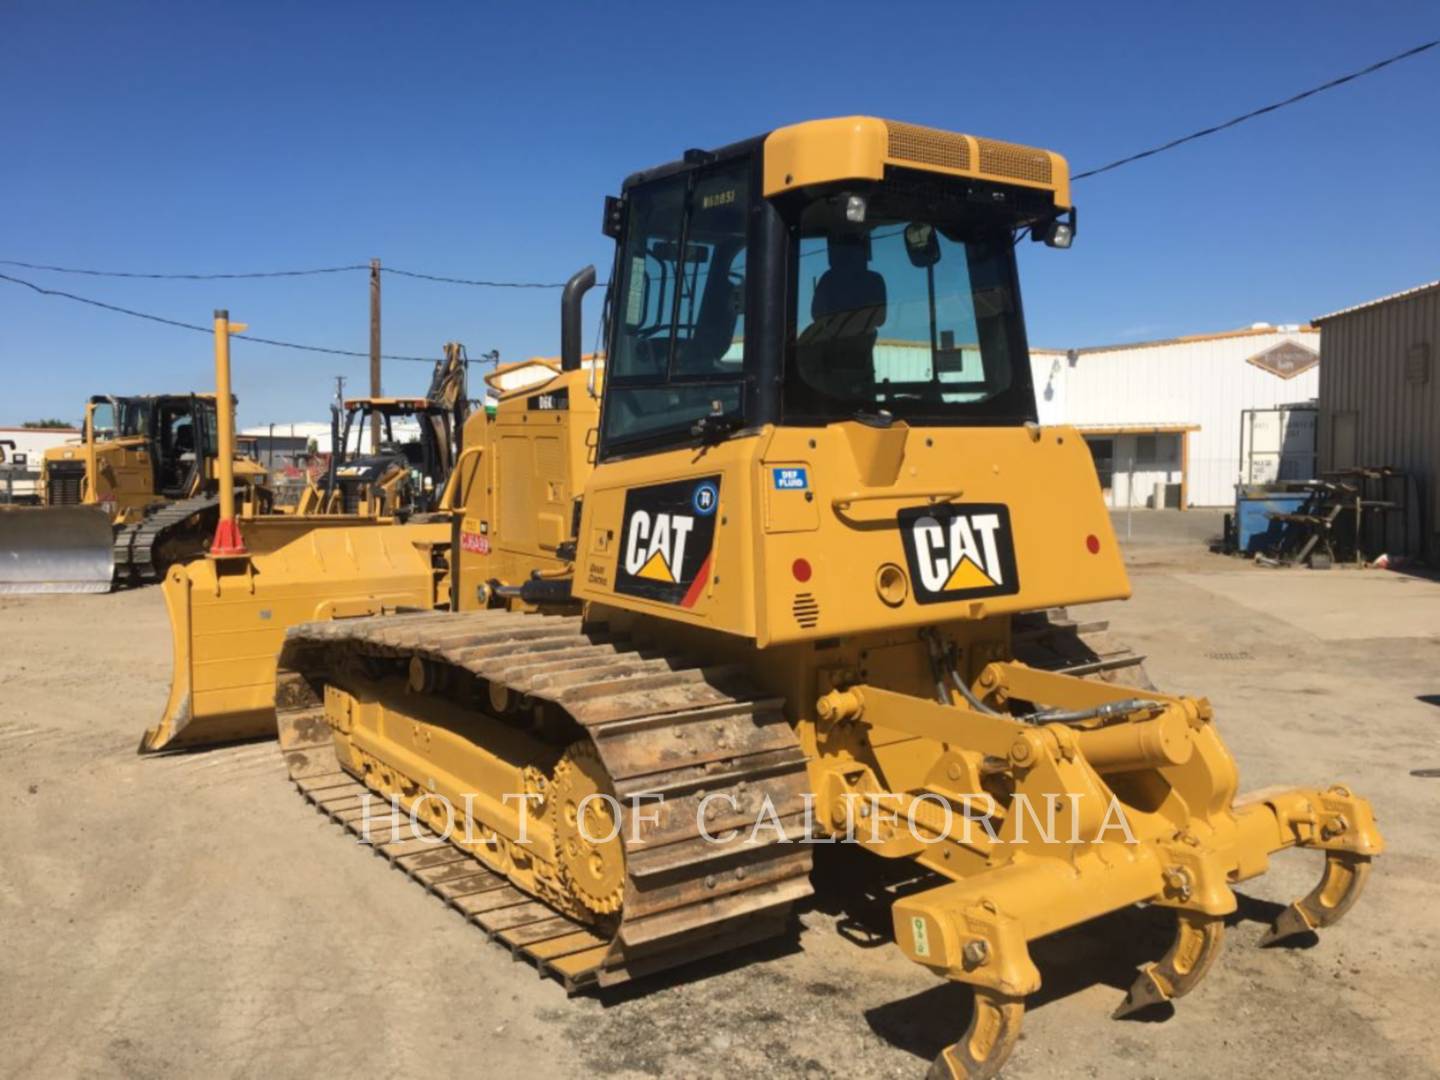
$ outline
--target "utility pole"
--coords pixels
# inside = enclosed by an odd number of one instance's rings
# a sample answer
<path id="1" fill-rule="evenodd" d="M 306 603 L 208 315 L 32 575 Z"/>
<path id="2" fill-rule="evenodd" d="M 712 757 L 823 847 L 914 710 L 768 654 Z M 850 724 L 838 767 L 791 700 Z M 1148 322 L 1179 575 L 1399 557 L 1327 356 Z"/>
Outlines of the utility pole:
<path id="1" fill-rule="evenodd" d="M 370 397 L 377 398 L 382 395 L 381 367 L 381 264 L 379 259 L 372 259 L 370 265 Z M 378 452 L 381 439 L 381 419 L 378 411 L 371 411 L 371 452 Z"/>

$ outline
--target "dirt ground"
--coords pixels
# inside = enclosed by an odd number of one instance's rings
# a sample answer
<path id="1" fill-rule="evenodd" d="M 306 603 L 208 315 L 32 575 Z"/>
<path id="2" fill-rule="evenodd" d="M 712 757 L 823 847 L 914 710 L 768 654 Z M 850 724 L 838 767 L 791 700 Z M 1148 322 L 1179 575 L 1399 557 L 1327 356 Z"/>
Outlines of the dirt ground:
<path id="1" fill-rule="evenodd" d="M 887 915 L 854 886 L 872 863 L 821 849 L 820 895 L 789 939 L 607 995 L 566 996 L 325 821 L 291 791 L 271 744 L 156 759 L 136 758 L 134 745 L 164 704 L 170 661 L 163 600 L 155 588 L 110 595 L 0 601 L 0 1075 L 112 1077 L 433 1075 L 640 1078 L 754 1074 L 781 1077 L 917 1077 L 968 1021 L 968 994 L 906 961 L 886 937 Z M 1346 781 L 1373 799 L 1389 846 L 1363 901 L 1342 924 L 1308 947 L 1257 948 L 1274 906 L 1305 893 L 1320 869 L 1316 856 L 1280 855 L 1268 875 L 1242 886 L 1242 906 L 1214 972 L 1173 1014 L 1121 1022 L 1108 1019 L 1138 966 L 1163 952 L 1167 933 L 1157 911 L 1127 911 L 1036 945 L 1045 987 L 1031 1002 L 1009 1077 L 1440 1076 L 1440 1041 L 1432 1005 L 1440 996 L 1440 779 L 1415 774 L 1440 764 L 1440 583 L 1382 571 L 1268 571 L 1204 552 L 1204 519 L 1152 513 L 1130 523 L 1134 599 L 1093 610 L 1147 657 L 1151 677 L 1165 690 L 1209 695 L 1247 787 Z"/>

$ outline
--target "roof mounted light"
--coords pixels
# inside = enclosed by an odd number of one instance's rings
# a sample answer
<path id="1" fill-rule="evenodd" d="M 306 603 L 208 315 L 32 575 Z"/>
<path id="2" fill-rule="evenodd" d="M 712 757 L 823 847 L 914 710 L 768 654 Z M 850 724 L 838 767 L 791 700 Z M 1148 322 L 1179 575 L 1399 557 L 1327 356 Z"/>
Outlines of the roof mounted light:
<path id="1" fill-rule="evenodd" d="M 861 224 L 866 221 L 867 205 L 866 199 L 863 195 L 853 194 L 847 197 L 845 207 L 846 220 L 852 223 Z"/>
<path id="2" fill-rule="evenodd" d="M 1072 246 L 1076 230 L 1076 211 L 1072 207 L 1066 214 L 1032 226 L 1032 239 L 1043 242 L 1048 246 L 1059 249 L 1067 249 Z"/>

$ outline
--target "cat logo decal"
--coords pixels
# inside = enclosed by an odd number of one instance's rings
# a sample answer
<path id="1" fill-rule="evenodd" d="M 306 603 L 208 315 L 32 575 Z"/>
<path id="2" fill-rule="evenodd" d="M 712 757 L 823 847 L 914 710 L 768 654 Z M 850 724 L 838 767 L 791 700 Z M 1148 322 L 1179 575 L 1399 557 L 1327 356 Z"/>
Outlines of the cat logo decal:
<path id="1" fill-rule="evenodd" d="M 718 475 L 695 481 L 680 481 L 631 489 L 626 493 L 620 559 L 615 586 L 617 592 L 689 608 L 694 606 L 711 575 L 715 529 L 721 479 Z"/>
<path id="2" fill-rule="evenodd" d="M 917 601 L 922 604 L 1016 594 L 1020 588 L 1008 507 L 1002 504 L 956 504 L 950 503 L 900 510 L 898 520 Z"/>

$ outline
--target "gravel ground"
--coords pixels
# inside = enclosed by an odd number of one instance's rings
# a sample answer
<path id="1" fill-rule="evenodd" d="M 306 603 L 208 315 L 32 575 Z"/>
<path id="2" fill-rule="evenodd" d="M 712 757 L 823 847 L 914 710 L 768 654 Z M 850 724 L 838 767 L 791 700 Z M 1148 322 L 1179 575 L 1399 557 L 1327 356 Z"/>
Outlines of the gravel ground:
<path id="1" fill-rule="evenodd" d="M 794 937 L 611 993 L 570 998 L 325 822 L 290 790 L 270 744 L 157 759 L 137 759 L 134 744 L 164 703 L 169 671 L 168 629 L 158 589 L 103 596 L 0 600 L 0 808 L 0 1076 L 149 1077 L 431 1074 L 638 1078 L 757 1074 L 778 1077 L 915 1077 L 968 1020 L 968 994 L 907 962 L 889 940 L 885 908 L 857 887 L 875 865 L 854 853 L 821 851 L 817 902 L 802 913 Z M 1440 762 L 1440 584 L 1378 572 L 1264 571 L 1165 540 L 1206 531 L 1200 521 L 1156 518 L 1131 548 L 1135 598 L 1101 607 L 1119 636 L 1144 653 L 1158 686 L 1211 697 L 1246 787 L 1345 780 L 1374 800 L 1389 846 L 1362 905 L 1315 945 L 1262 951 L 1255 946 L 1277 904 L 1306 892 L 1319 870 L 1315 856 L 1279 856 L 1268 875 L 1244 886 L 1241 911 L 1214 972 L 1172 1015 L 1120 1022 L 1108 1018 L 1139 964 L 1160 956 L 1168 933 L 1154 911 L 1128 911 L 1036 944 L 1045 987 L 1032 1001 L 1009 1077 L 1440 1075 L 1440 1041 L 1431 1015 L 1439 989 L 1440 779 L 1413 775 Z M 1267 612 L 1231 599 L 1234 575 L 1290 573 L 1304 605 Z M 1356 610 L 1364 633 L 1327 641 L 1305 630 L 1306 613 L 1328 589 Z M 1414 636 L 1414 615 L 1391 627 L 1385 608 L 1403 585 L 1408 604 L 1434 602 L 1430 636 Z"/>

